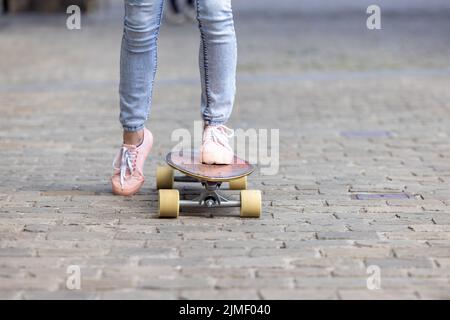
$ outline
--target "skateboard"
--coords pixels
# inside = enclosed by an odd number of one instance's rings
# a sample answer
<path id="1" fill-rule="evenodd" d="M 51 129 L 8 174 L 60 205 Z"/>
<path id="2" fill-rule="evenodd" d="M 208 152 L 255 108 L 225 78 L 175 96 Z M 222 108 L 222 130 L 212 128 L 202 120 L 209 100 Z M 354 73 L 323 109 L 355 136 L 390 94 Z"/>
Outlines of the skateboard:
<path id="1" fill-rule="evenodd" d="M 261 191 L 257 190 L 247 190 L 247 176 L 251 174 L 256 168 L 246 161 L 235 156 L 232 164 L 228 165 L 209 165 L 201 163 L 199 152 L 191 150 L 181 150 L 183 151 L 172 152 L 167 154 L 166 159 L 167 165 L 157 167 L 156 176 L 156 184 L 159 194 L 159 218 L 178 218 L 179 214 L 181 208 L 192 208 L 205 207 L 207 208 L 240 207 L 240 217 L 245 218 L 256 218 L 260 217 L 262 208 Z M 174 189 L 174 182 L 195 183 L 200 183 L 203 187 L 200 191 L 193 189 L 196 197 L 190 200 L 184 199 L 180 199 L 180 193 L 178 189 Z M 228 197 L 222 192 L 226 190 L 240 190 L 240 199 L 238 200 Z M 222 188 L 224 183 L 228 183 L 229 189 Z M 176 171 L 182 175 L 175 174 Z"/>

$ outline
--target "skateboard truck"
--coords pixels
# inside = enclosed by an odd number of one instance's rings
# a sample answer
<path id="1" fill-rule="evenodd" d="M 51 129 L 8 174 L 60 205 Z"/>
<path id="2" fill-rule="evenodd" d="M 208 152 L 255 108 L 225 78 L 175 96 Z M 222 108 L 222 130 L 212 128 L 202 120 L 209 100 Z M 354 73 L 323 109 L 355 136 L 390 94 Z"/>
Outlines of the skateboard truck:
<path id="1" fill-rule="evenodd" d="M 241 204 L 240 201 L 233 200 L 226 197 L 219 192 L 221 184 L 220 182 L 207 182 L 201 182 L 204 187 L 200 195 L 191 200 L 180 200 L 180 207 L 206 207 L 210 208 L 215 207 L 240 207 Z"/>

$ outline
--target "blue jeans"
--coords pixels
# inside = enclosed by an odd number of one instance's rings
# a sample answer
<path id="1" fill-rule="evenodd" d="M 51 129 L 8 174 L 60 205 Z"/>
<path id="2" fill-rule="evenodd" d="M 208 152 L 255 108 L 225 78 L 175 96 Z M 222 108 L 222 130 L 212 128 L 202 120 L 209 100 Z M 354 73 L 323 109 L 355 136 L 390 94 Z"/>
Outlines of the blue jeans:
<path id="1" fill-rule="evenodd" d="M 120 121 L 125 131 L 139 131 L 143 128 L 150 112 L 153 84 L 157 67 L 157 43 L 161 21 L 164 0 L 125 0 L 124 35 L 123 33 L 120 66 Z M 235 83 L 236 71 L 237 49 L 232 10 L 231 5 L 231 0 L 196 0 L 197 19 L 200 32 L 200 41 L 199 62 L 202 92 L 201 97 L 201 110 L 204 122 L 208 124 L 216 125 L 225 123 L 230 116 L 233 106 L 236 87 Z"/>

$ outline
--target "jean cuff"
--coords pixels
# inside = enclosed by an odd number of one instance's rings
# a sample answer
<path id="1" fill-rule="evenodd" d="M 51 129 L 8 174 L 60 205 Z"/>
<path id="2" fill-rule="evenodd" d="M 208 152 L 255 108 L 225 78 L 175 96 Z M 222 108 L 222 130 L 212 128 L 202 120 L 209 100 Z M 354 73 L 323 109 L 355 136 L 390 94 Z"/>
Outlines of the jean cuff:
<path id="1" fill-rule="evenodd" d="M 215 126 L 222 125 L 226 123 L 226 120 L 214 119 L 216 120 L 204 120 L 204 124 L 207 125 Z"/>
<path id="2" fill-rule="evenodd" d="M 123 125 L 123 130 L 129 132 L 135 132 L 140 131 L 144 129 L 144 125 L 134 126 L 129 126 Z"/>

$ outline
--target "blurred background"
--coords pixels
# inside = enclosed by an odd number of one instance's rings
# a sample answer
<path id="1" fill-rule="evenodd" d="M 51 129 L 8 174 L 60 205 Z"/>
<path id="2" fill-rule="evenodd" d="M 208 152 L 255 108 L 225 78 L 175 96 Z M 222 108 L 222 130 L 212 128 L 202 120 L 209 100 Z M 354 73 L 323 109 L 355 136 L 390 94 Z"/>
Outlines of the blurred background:
<path id="1" fill-rule="evenodd" d="M 373 2 L 369 0 L 312 1 L 302 0 L 280 0 L 275 3 L 265 0 L 234 0 L 234 5 L 240 52 L 239 68 L 241 75 L 259 73 L 305 76 L 304 70 L 369 70 L 413 68 L 440 68 L 448 65 L 449 44 L 447 22 L 450 13 L 450 3 L 445 0 L 435 0 L 425 1 L 415 0 L 375 1 L 382 9 L 382 30 L 367 30 L 366 25 L 366 9 Z M 117 79 L 117 63 L 121 34 L 123 7 L 122 1 L 114 0 L 43 1 L 29 0 L 2 0 L 3 11 L 0 21 L 2 48 L 2 84 L 9 85 L 17 81 L 24 84 L 28 78 L 35 84 L 46 80 L 81 81 L 88 74 L 88 80 L 109 81 Z M 197 36 L 196 23 L 185 14 L 173 15 L 172 7 L 169 2 L 166 6 L 166 23 L 162 26 L 160 68 L 158 75 L 162 77 L 185 76 L 191 78 L 196 75 L 196 65 L 192 59 L 197 53 Z M 69 4 L 79 4 L 84 11 L 81 30 L 68 31 L 65 26 L 66 9 Z M 181 47 L 186 60 L 175 67 L 175 62 L 180 60 L 179 51 L 170 49 Z M 57 54 L 64 50 L 66 55 Z"/>
<path id="2" fill-rule="evenodd" d="M 369 0 L 312 1 L 300 0 L 282 0 L 275 3 L 265 0 L 235 0 L 233 4 L 240 38 L 239 44 L 241 51 L 239 66 L 241 72 L 289 74 L 301 75 L 300 70 L 365 70 L 447 66 L 448 48 L 448 30 L 446 22 L 450 11 L 450 3 L 445 0 L 431 0 L 426 2 L 417 0 L 376 1 L 382 11 L 382 30 L 369 31 L 366 27 L 366 9 L 373 2 Z M 22 68 L 26 68 L 26 77 L 37 78 L 63 76 L 65 81 L 81 79 L 85 70 L 89 70 L 91 80 L 97 77 L 110 80 L 117 77 L 117 54 L 106 49 L 118 50 L 123 12 L 123 2 L 116 0 L 41 1 L 31 0 L 2 0 L 3 12 L 1 16 L 2 64 L 15 65 L 14 69 L 4 69 L 5 82 L 10 83 L 22 75 Z M 164 48 L 179 44 L 188 58 L 196 52 L 196 23 L 190 19 L 188 11 L 180 9 L 174 11 L 172 3 L 183 4 L 180 0 L 166 1 L 166 21 L 161 38 L 162 64 L 160 75 L 184 74 L 193 77 L 196 66 L 185 62 L 175 68 L 165 68 L 166 62 L 171 65 L 179 52 Z M 83 11 L 82 30 L 69 32 L 65 27 L 66 9 L 69 4 L 79 4 Z M 59 59 L 69 60 L 74 53 L 85 63 L 76 67 L 77 75 L 70 75 Z M 18 54 L 22 48 L 9 44 L 8 40 L 15 44 L 26 42 L 34 55 Z M 35 69 L 44 64 L 54 67 L 52 74 Z M 101 44 L 107 46 L 100 62 L 98 57 L 101 53 L 96 46 Z M 70 51 L 66 57 L 57 54 L 57 49 Z M 39 59 L 40 63 L 30 65 L 30 59 Z M 40 52 L 45 55 L 45 61 L 41 60 Z M 98 66 L 93 71 L 92 64 Z"/>

